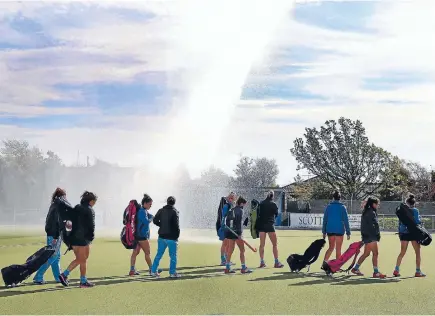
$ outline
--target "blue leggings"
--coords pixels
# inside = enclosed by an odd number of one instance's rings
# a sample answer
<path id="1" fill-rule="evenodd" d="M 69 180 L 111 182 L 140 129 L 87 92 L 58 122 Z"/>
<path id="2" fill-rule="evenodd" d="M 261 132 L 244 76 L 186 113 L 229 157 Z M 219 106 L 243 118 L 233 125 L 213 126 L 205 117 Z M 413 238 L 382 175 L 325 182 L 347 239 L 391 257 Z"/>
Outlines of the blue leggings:
<path id="1" fill-rule="evenodd" d="M 50 257 L 46 263 L 40 267 L 35 276 L 33 280 L 36 282 L 42 282 L 44 277 L 45 272 L 47 271 L 50 266 L 51 266 L 54 278 L 57 281 L 59 281 L 59 275 L 61 274 L 60 261 L 60 251 L 62 240 L 59 236 L 55 245 L 56 252 L 54 253 L 52 257 Z M 47 246 L 53 245 L 53 240 L 54 238 L 50 236 L 47 236 Z"/>
<path id="2" fill-rule="evenodd" d="M 157 270 L 160 262 L 166 250 L 167 247 L 169 251 L 170 262 L 169 273 L 171 274 L 175 274 L 176 272 L 177 258 L 177 252 L 178 242 L 174 240 L 170 240 L 166 239 L 158 238 L 158 249 L 152 267 L 152 273 L 156 273 Z"/>

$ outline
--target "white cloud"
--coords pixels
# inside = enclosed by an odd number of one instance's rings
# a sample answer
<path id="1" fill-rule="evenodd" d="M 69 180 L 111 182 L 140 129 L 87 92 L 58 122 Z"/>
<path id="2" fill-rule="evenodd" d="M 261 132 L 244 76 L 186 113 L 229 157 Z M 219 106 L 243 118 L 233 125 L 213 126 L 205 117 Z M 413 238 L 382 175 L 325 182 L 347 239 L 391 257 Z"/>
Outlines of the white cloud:
<path id="1" fill-rule="evenodd" d="M 430 1 L 380 3 L 371 19 L 367 22 L 369 27 L 378 29 L 379 34 L 364 34 L 328 30 L 301 24 L 290 18 L 276 34 L 262 62 L 258 62 L 252 82 L 281 83 L 291 79 L 301 80 L 302 88 L 329 99 L 321 102 L 302 100 L 245 100 L 238 103 L 243 106 L 235 111 L 231 124 L 225 130 L 214 164 L 231 173 L 240 154 L 276 158 L 281 169 L 280 184 L 291 181 L 296 172 L 296 165 L 289 151 L 295 138 L 302 135 L 306 126 L 318 126 L 328 119 L 336 119 L 342 116 L 362 120 L 372 141 L 402 157 L 416 160 L 428 165 L 435 161 L 435 154 L 432 148 L 433 138 L 435 87 L 433 75 L 435 68 L 434 20 L 435 4 Z M 90 83 L 101 80 L 130 81 L 138 74 L 147 71 L 163 71 L 168 73 L 168 85 L 180 85 L 183 89 L 195 80 L 204 81 L 203 70 L 216 56 L 205 51 L 215 44 L 218 52 L 230 54 L 234 39 L 217 41 L 218 45 L 207 39 L 202 42 L 198 38 L 197 46 L 182 47 L 184 39 L 177 30 L 183 22 L 179 15 L 184 13 L 181 0 L 176 7 L 163 2 L 103 2 L 98 5 L 154 12 L 159 17 L 149 22 L 121 21 L 113 15 L 98 16 L 85 28 L 51 26 L 49 31 L 55 37 L 70 44 L 64 48 L 0 52 L 1 86 L 0 107 L 20 115 L 36 115 L 45 113 L 43 108 L 25 106 L 39 104 L 44 100 L 65 97 L 51 85 L 58 83 Z M 187 125 L 178 125 L 173 137 L 168 139 L 166 130 L 174 126 L 172 111 L 168 117 L 98 117 L 99 122 L 106 122 L 110 128 L 94 128 L 91 114 L 88 128 L 53 130 L 42 130 L 0 125 L 0 138 L 17 137 L 28 138 L 45 149 L 55 150 L 68 162 L 74 162 L 79 148 L 83 154 L 119 162 L 124 165 L 146 163 L 151 156 L 166 155 L 165 146 L 175 146 L 180 156 L 195 143 L 194 139 L 180 137 Z M 376 76 L 392 70 L 428 74 L 428 81 L 389 91 L 369 91 L 362 88 L 365 77 Z M 273 59 L 280 52 L 291 49 L 295 45 L 335 51 L 308 63 L 297 63 L 308 68 L 305 72 L 288 75 L 269 75 L 268 70 L 271 66 L 295 64 L 282 54 Z M 205 132 L 197 137 L 204 137 L 212 119 L 219 119 L 223 109 L 203 115 L 206 119 L 198 130 Z M 26 57 L 31 58 L 47 58 L 50 63 L 41 63 L 36 67 L 28 67 L 17 59 Z M 8 8 L 9 12 L 23 10 L 31 17 L 42 13 L 30 5 Z M 214 39 L 219 40 L 219 24 L 227 21 L 215 17 Z M 410 105 L 381 103 L 386 100 L 398 100 L 414 103 Z M 212 96 L 202 95 L 201 102 L 207 103 Z M 205 30 L 192 30 L 192 34 L 208 34 Z M 204 50 L 194 55 L 192 47 Z M 179 71 L 183 74 L 176 77 L 170 71 Z M 179 105 L 182 100 L 173 100 L 173 105 Z M 79 109 L 63 109 L 68 113 Z M 81 98 L 79 94 L 66 97 Z M 14 103 L 9 102 L 14 95 Z M 208 157 L 199 153 L 199 157 Z"/>

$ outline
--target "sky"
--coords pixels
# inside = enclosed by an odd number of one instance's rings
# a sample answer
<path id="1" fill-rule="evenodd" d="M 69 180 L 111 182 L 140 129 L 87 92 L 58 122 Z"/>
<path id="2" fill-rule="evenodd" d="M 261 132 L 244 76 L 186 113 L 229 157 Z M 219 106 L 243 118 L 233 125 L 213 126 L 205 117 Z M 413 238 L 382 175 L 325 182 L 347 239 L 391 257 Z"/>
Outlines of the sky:
<path id="1" fill-rule="evenodd" d="M 241 155 L 275 158 L 281 171 L 277 182 L 285 186 L 297 175 L 296 162 L 289 152 L 295 138 L 302 136 L 306 127 L 319 127 L 327 120 L 342 117 L 362 120 L 371 141 L 398 156 L 435 167 L 434 133 L 435 113 L 435 0 L 408 1 L 275 1 L 273 5 L 263 0 L 199 0 L 157 1 L 134 2 L 89 1 L 85 2 L 0 2 L 0 139 L 24 139 L 43 149 L 56 151 L 67 165 L 77 163 L 77 156 L 83 164 L 88 156 L 127 166 L 150 166 L 166 172 L 181 164 L 186 166 L 194 178 L 211 163 L 231 174 Z"/>

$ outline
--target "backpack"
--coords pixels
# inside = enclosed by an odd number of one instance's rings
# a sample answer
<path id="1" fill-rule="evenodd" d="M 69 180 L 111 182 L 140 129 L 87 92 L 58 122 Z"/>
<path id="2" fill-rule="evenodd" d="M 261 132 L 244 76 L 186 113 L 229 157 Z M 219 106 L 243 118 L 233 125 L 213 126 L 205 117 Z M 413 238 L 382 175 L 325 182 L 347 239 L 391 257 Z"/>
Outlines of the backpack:
<path id="1" fill-rule="evenodd" d="M 227 202 L 225 197 L 222 197 L 220 201 L 217 213 L 216 228 L 217 233 L 219 234 L 222 224 L 223 218 L 223 213 L 222 215 L 223 207 L 227 204 L 229 204 L 229 210 L 231 209 L 231 205 L 228 203 Z"/>
<path id="2" fill-rule="evenodd" d="M 71 242 L 74 235 L 77 229 L 78 225 L 78 213 L 77 206 L 73 208 L 67 200 L 63 198 L 59 198 L 55 201 L 58 203 L 58 212 L 60 224 L 61 236 L 62 240 L 67 247 L 65 254 L 72 249 Z"/>
<path id="3" fill-rule="evenodd" d="M 352 243 L 349 247 L 338 259 L 330 260 L 328 262 L 324 262 L 321 269 L 325 271 L 327 275 L 331 275 L 337 272 L 348 272 L 352 269 L 355 264 L 356 260 L 361 248 L 364 244 L 361 240 L 360 242 L 356 242 Z M 343 270 L 341 268 L 348 260 L 353 257 L 354 258 L 351 264 L 347 269 Z"/>
<path id="4" fill-rule="evenodd" d="M 20 265 L 15 264 L 1 269 L 3 280 L 6 286 L 13 286 L 18 285 L 39 269 L 42 265 L 46 263 L 50 257 L 54 254 L 56 250 L 51 246 L 45 246 L 36 252 L 28 258 L 24 264 Z"/>
<path id="5" fill-rule="evenodd" d="M 308 266 L 308 271 L 309 273 L 310 265 L 318 259 L 320 253 L 326 242 L 324 239 L 318 239 L 311 243 L 311 244 L 306 250 L 303 255 L 296 254 L 292 254 L 287 258 L 287 262 L 290 268 L 291 272 L 298 272 Z"/>
<path id="6" fill-rule="evenodd" d="M 137 245 L 136 238 L 137 213 L 141 207 L 139 203 L 135 200 L 131 200 L 125 210 L 123 216 L 123 224 L 124 226 L 121 232 L 120 237 L 122 243 L 126 249 L 135 249 Z"/>
<path id="7" fill-rule="evenodd" d="M 426 246 L 430 244 L 432 240 L 431 234 L 421 225 L 419 225 L 415 222 L 414 215 L 412 210 L 409 206 L 402 202 L 396 209 L 396 215 L 401 223 L 403 223 L 407 228 L 409 232 L 417 241 L 417 242 L 423 246 Z"/>

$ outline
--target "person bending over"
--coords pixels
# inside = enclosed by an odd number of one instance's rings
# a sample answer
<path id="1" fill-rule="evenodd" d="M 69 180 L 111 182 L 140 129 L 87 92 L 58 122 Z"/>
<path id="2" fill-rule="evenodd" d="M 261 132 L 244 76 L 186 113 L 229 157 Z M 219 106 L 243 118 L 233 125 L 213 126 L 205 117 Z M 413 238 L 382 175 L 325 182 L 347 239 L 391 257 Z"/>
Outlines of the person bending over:
<path id="1" fill-rule="evenodd" d="M 232 274 L 236 271 L 231 269 L 231 257 L 237 244 L 240 252 L 241 272 L 243 274 L 251 273 L 253 271 L 246 267 L 245 260 L 245 249 L 242 237 L 243 230 L 242 227 L 243 212 L 243 208 L 247 202 L 243 197 L 239 197 L 236 203 L 236 207 L 227 212 L 225 219 L 225 239 L 227 244 L 226 263 L 225 274 Z M 233 232 L 229 231 L 230 228 Z"/>
<path id="2" fill-rule="evenodd" d="M 85 191 L 81 197 L 80 204 L 76 206 L 73 212 L 77 212 L 77 228 L 71 238 L 71 244 L 75 257 L 68 267 L 59 277 L 60 282 L 65 286 L 69 286 L 68 275 L 78 266 L 80 266 L 80 288 L 87 288 L 95 286 L 88 281 L 86 276 L 87 272 L 87 262 L 90 252 L 90 245 L 95 237 L 95 214 L 93 207 L 97 201 L 97 196 L 91 192 Z"/>
<path id="3" fill-rule="evenodd" d="M 410 241 L 415 251 L 416 259 L 416 268 L 415 277 L 423 277 L 427 276 L 421 271 L 421 246 L 413 235 L 409 233 L 408 229 L 404 224 L 399 221 L 399 237 L 401 245 L 401 250 L 397 260 L 395 269 L 392 276 L 400 277 L 400 267 L 402 260 L 406 253 L 408 247 Z M 406 200 L 406 204 L 412 209 L 414 219 L 417 224 L 421 224 L 421 220 L 419 210 L 415 207 L 416 203 L 415 195 L 411 194 Z"/>
<path id="4" fill-rule="evenodd" d="M 53 246 L 57 252 L 43 265 L 39 269 L 35 275 L 33 282 L 40 285 L 45 284 L 44 277 L 45 273 L 51 265 L 51 267 L 54 278 L 57 283 L 61 283 L 59 277 L 61 273 L 60 260 L 61 253 L 60 252 L 62 241 L 60 236 L 61 232 L 61 212 L 74 209 L 66 199 L 66 191 L 60 188 L 57 188 L 52 195 L 50 207 L 46 218 L 45 231 L 47 235 L 47 246 Z"/>
<path id="5" fill-rule="evenodd" d="M 151 271 L 152 263 L 151 259 L 149 237 L 150 239 L 150 224 L 154 217 L 149 211 L 152 206 L 153 202 L 152 198 L 148 194 L 144 194 L 144 196 L 141 202 L 141 207 L 137 213 L 136 232 L 135 237 L 137 242 L 137 246 L 133 251 L 131 257 L 131 265 L 130 269 L 129 276 L 139 275 L 135 268 L 136 259 L 139 254 L 142 249 L 145 255 L 145 260 L 148 266 L 148 272 L 151 276 Z"/>
<path id="6" fill-rule="evenodd" d="M 274 265 L 275 268 L 283 268 L 284 266 L 279 260 L 278 253 L 277 240 L 277 236 L 275 232 L 275 220 L 278 215 L 278 207 L 273 201 L 274 196 L 274 192 L 270 191 L 267 196 L 265 200 L 260 203 L 259 209 L 259 213 L 256 224 L 259 232 L 260 242 L 259 252 L 260 256 L 260 264 L 259 268 L 265 268 L 266 266 L 264 259 L 264 251 L 266 239 L 267 234 L 273 246 L 273 253 L 275 262 Z"/>
<path id="7" fill-rule="evenodd" d="M 169 249 L 170 264 L 169 268 L 170 278 L 178 278 L 182 276 L 177 273 L 177 256 L 178 240 L 180 235 L 179 214 L 177 210 L 174 206 L 176 201 L 174 197 L 171 196 L 167 198 L 167 205 L 165 206 L 157 212 L 153 220 L 154 224 L 159 227 L 158 234 L 158 249 L 151 270 L 151 275 L 155 277 L 159 277 L 160 273 L 158 270 L 159 263 L 167 248 Z"/>
<path id="8" fill-rule="evenodd" d="M 380 240 L 380 232 L 377 215 L 377 211 L 379 204 L 379 200 L 375 198 L 370 197 L 365 204 L 361 219 L 361 230 L 362 240 L 364 244 L 364 253 L 359 259 L 356 264 L 351 271 L 353 273 L 357 275 L 363 275 L 360 270 L 360 266 L 369 255 L 372 254 L 372 260 L 374 272 L 373 274 L 373 278 L 384 278 L 387 276 L 379 272 L 378 265 L 378 243 Z"/>
<path id="9" fill-rule="evenodd" d="M 322 231 L 324 239 L 328 236 L 329 247 L 326 252 L 324 257 L 324 261 L 328 261 L 335 248 L 336 251 L 336 259 L 340 258 L 343 241 L 343 238 L 345 231 L 347 236 L 347 240 L 349 240 L 351 234 L 347 210 L 345 206 L 340 202 L 341 198 L 341 195 L 339 191 L 335 191 L 333 194 L 333 201 L 329 203 L 325 210 L 323 220 L 323 224 Z"/>

